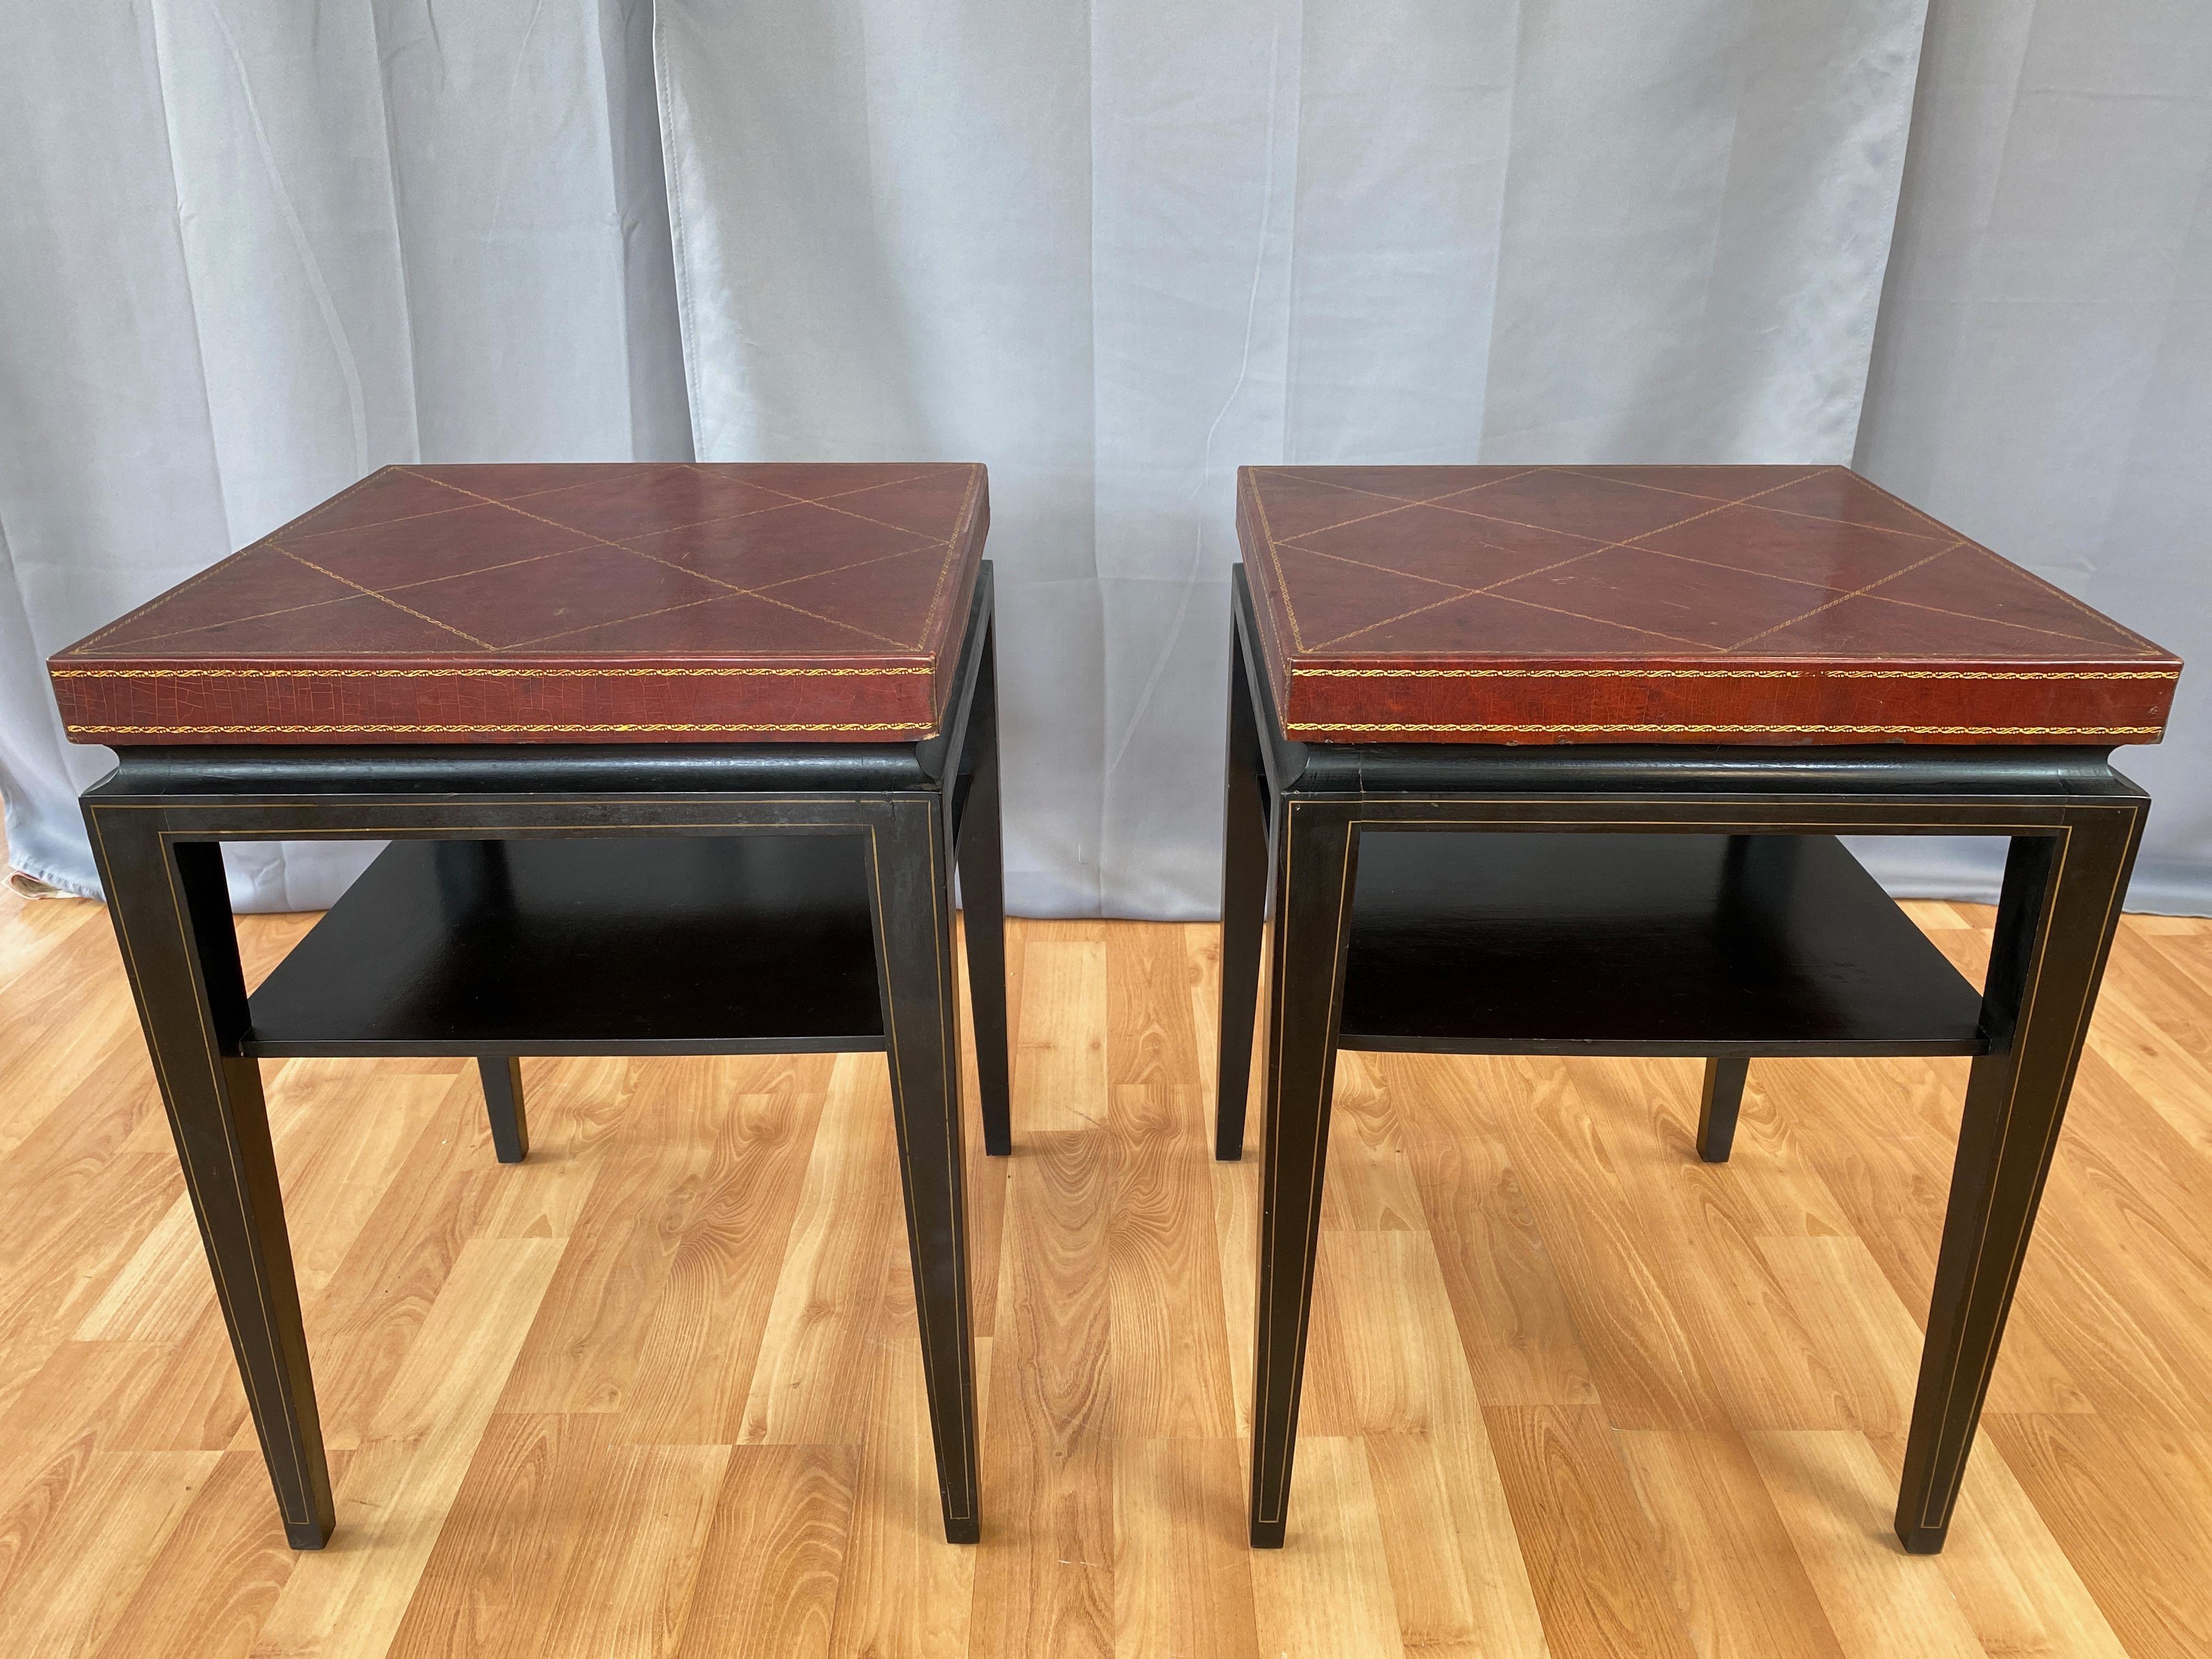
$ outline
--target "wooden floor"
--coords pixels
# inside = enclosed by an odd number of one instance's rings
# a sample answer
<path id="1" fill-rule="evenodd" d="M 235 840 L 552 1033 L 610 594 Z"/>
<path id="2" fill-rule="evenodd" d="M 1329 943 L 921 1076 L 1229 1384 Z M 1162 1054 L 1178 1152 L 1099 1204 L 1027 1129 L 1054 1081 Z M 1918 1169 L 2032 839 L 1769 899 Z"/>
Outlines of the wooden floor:
<path id="1" fill-rule="evenodd" d="M 1343 1066 L 1289 1548 L 1255 1556 L 1243 1543 L 1255 1162 L 1218 1167 L 1206 1151 L 1215 931 L 1205 927 L 1031 922 L 1016 927 L 1016 1157 L 970 1162 L 985 1403 L 983 1544 L 940 1542 L 881 1057 L 526 1062 L 536 1147 L 526 1167 L 495 1164 L 472 1077 L 451 1062 L 294 1061 L 270 1067 L 270 1097 L 338 1498 L 339 1534 L 320 1555 L 285 1549 L 104 915 L 90 903 L 0 900 L 0 1645 L 4 1655 L 1139 1655 L 2204 1656 L 2212 1644 L 2212 923 L 2130 919 L 2117 955 L 1948 1554 L 1907 1559 L 1887 1530 L 1966 1062 L 1758 1063 L 1730 1166 L 1704 1168 L 1690 1152 L 1698 1073 L 1692 1063 L 1347 1057 Z M 1978 973 L 1988 913 L 1924 904 L 1921 922 Z M 312 918 L 246 921 L 249 963 L 264 970 Z"/>

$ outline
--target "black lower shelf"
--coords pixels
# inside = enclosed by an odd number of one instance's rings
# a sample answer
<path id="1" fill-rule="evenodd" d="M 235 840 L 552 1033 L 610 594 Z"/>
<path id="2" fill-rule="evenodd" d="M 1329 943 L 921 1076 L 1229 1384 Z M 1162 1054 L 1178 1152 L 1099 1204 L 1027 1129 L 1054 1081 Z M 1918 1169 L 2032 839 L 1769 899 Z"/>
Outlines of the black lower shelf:
<path id="1" fill-rule="evenodd" d="M 1341 1046 L 1357 1050 L 1629 1054 L 1962 1054 L 1985 1052 L 1978 994 L 1833 836 L 1362 830 L 1341 1019 Z"/>
<path id="2" fill-rule="evenodd" d="M 863 841 L 849 834 L 393 842 L 252 994 L 246 1054 L 259 1055 L 672 1054 L 871 1049 L 884 1048 Z"/>

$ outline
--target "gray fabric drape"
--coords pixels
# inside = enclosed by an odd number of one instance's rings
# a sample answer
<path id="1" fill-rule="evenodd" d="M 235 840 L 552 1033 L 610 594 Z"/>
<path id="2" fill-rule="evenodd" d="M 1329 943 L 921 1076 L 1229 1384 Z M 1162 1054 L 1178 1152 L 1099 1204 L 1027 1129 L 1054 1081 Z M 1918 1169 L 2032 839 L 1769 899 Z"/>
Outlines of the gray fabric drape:
<path id="1" fill-rule="evenodd" d="M 1010 902 L 1024 912 L 1206 916 L 1217 902 L 1219 753 L 1233 470 L 1241 462 L 1589 459 L 1848 460 L 1852 451 L 1905 147 L 1924 0 L 1853 4 L 1429 0 L 1234 0 L 1208 8 L 1107 0 L 1075 10 L 1000 0 L 848 0 L 797 9 L 767 0 L 663 0 L 657 44 L 696 433 L 702 458 L 954 457 L 989 462 L 1003 623 Z"/>
<path id="2" fill-rule="evenodd" d="M 65 744 L 44 680 L 42 658 L 389 461 L 690 457 L 651 69 L 649 0 L 490 0 L 463 9 L 395 0 L 363 7 L 258 0 L 77 0 L 68 6 L 8 6 L 0 81 L 11 137 L 0 153 L 0 775 L 12 860 L 40 878 L 88 891 L 94 880 L 73 796 L 112 763 L 109 751 Z M 234 899 L 247 908 L 301 908 L 329 902 L 374 848 L 321 844 L 228 848 Z"/>
<path id="3" fill-rule="evenodd" d="M 2178 652 L 2187 663 L 2166 743 L 2121 750 L 2115 758 L 2155 799 L 2129 902 L 2137 908 L 2212 915 L 2212 7 L 2186 0 L 1935 0 L 1856 465 L 1883 484 Z M 1890 842 L 1862 854 L 1893 890 L 1940 896 L 1993 897 L 2002 849 L 1983 842 Z"/>
<path id="4" fill-rule="evenodd" d="M 50 879 L 90 880 L 71 794 L 106 758 L 60 744 L 39 659 L 387 459 L 956 458 L 989 463 L 1003 620 L 1010 900 L 1019 911 L 1199 916 L 1213 908 L 1231 476 L 1253 460 L 1845 460 L 2190 655 L 2212 475 L 2212 262 L 2206 224 L 2212 13 L 2182 0 L 1741 0 L 1230 1 L 1203 9 L 1108 0 L 1071 9 L 996 0 L 503 0 L 461 10 L 409 0 L 348 9 L 231 0 L 12 9 L 0 82 L 23 137 L 0 160 L 0 775 L 15 862 Z M 2160 795 L 2136 902 L 2212 908 L 2212 831 L 2191 674 L 2172 744 L 2122 761 Z M 313 854 L 234 862 L 240 902 L 267 908 L 326 899 L 347 868 Z M 1887 878 L 1923 891 L 1985 892 L 1990 865 L 1948 843 L 1880 848 Z"/>

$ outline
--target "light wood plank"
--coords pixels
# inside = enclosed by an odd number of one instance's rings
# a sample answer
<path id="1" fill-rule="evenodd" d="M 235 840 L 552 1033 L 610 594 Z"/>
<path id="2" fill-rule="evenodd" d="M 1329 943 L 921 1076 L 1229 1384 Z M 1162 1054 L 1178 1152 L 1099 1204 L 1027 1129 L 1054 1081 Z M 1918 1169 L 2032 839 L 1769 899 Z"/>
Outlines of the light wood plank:
<path id="1" fill-rule="evenodd" d="M 651 1314 L 637 1342 L 637 1361 L 621 1404 L 619 1433 L 644 1443 L 733 1443 L 744 1433 L 750 1392 L 825 1096 L 817 1091 L 729 1095 L 697 1199 L 653 1297 Z M 701 1086 L 718 1090 L 732 1084 L 712 1061 L 699 1069 Z"/>
<path id="2" fill-rule="evenodd" d="M 325 1287 L 383 1196 L 392 1165 L 426 1126 L 453 1086 L 449 1079 L 400 1073 L 374 1066 L 292 1061 L 269 1091 L 272 1135 L 291 1225 L 295 1270 L 304 1298 Z M 174 1340 L 183 1336 L 215 1301 L 206 1257 L 188 1196 L 181 1192 L 74 1333 L 79 1340 Z"/>
<path id="3" fill-rule="evenodd" d="M 520 1168 L 494 1162 L 472 1067 L 453 1060 L 271 1064 L 268 1090 L 341 1510 L 330 1552 L 285 1548 L 105 917 L 95 906 L 1 901 L 0 1106 L 0 1626 L 15 1651 L 240 1659 L 247 1654 L 819 1653 L 1535 1653 L 2192 1655 L 2212 1650 L 2203 1540 L 2212 1535 L 2212 1185 L 2199 1118 L 2212 1097 L 2212 922 L 2126 922 L 1946 1554 L 1905 1558 L 1887 1529 L 1966 1067 L 1961 1060 L 1758 1061 L 1729 1165 L 1694 1162 L 1695 1063 L 1358 1057 L 1345 1068 L 1288 1550 L 1253 1554 L 1243 1536 L 1257 1164 L 1211 1161 L 1214 930 L 1091 921 L 1013 924 L 1009 988 L 1021 1037 L 1013 1159 L 969 1158 L 984 1457 L 982 1546 L 943 1544 L 881 1056 L 527 1061 L 534 1150 Z M 1987 951 L 1987 909 L 1915 906 L 1938 946 L 1970 968 Z M 243 918 L 244 960 L 261 972 L 311 920 Z"/>
<path id="4" fill-rule="evenodd" d="M 585 1503 L 596 1457 L 611 1419 L 605 1413 L 528 1414 L 495 1413 L 484 1428 L 392 1643 L 390 1654 L 412 1659 L 525 1659 L 541 1651 L 558 1591 L 590 1516 Z"/>
<path id="5" fill-rule="evenodd" d="M 1622 1432 L 1616 1440 L 1657 1545 L 1658 1555 L 1685 1626 L 1702 1659 L 1841 1659 L 1842 1651 L 1806 1571 L 1741 1437 L 1731 1431 L 1695 1433 L 1646 1431 Z"/>
<path id="6" fill-rule="evenodd" d="M 590 1519 L 552 1595 L 552 1608 L 538 1651 L 551 1659 L 605 1659 L 605 1656 L 657 1659 L 673 1652 L 689 1607 L 701 1552 L 716 1513 L 716 1500 L 732 1450 L 727 1444 L 603 1445 L 597 1455 L 583 1504 Z"/>
<path id="7" fill-rule="evenodd" d="M 1632 1653 L 1688 1659 L 1696 1652 L 1674 1602 L 1656 1538 L 1637 1499 L 1601 1407 L 1498 1405 L 1485 1408 L 1490 1437 L 1545 1632 L 1554 1653 Z"/>
<path id="8" fill-rule="evenodd" d="M 1328 1231 L 1423 1231 L 1425 1227 L 1419 1185 L 1384 1068 L 1373 1063 L 1382 1057 L 1344 1052 L 1337 1062 L 1322 1209 L 1322 1227 Z"/>
<path id="9" fill-rule="evenodd" d="M 1256 1347 L 1256 1313 L 1259 1170 L 1257 1158 L 1249 1150 L 1240 1161 L 1213 1164 L 1211 1172 L 1217 1258 L 1228 1335 L 1226 1349 L 1238 1436 L 1249 1438 Z"/>
<path id="10" fill-rule="evenodd" d="M 2079 1416 L 2003 1416 L 1985 1420 L 1985 1431 L 2133 1659 L 2177 1659 L 2212 1652 L 2212 1572 L 2208 1572 L 2208 1518 L 2212 1518 L 2212 1439 L 2173 1432 L 2156 1424 Z"/>
<path id="11" fill-rule="evenodd" d="M 829 1649 L 839 1659 L 957 1659 L 968 1651 L 977 1556 L 993 1545 L 1006 1514 L 990 1485 L 983 1486 L 984 1543 L 976 1550 L 945 1545 L 933 1447 L 927 1423 L 921 1340 L 912 1332 L 884 1337 L 882 1363 L 876 1368 L 852 1519 Z"/>
<path id="12" fill-rule="evenodd" d="M 409 1356 L 472 1232 L 464 1204 L 473 1170 L 495 1161 L 476 1079 L 456 1074 L 429 1121 L 392 1170 L 381 1199 L 321 1295 L 306 1302 L 305 1315 L 325 1439 L 331 1447 L 358 1447 L 370 1433 L 378 1409 Z"/>
<path id="13" fill-rule="evenodd" d="M 1113 1650 L 1120 1659 L 1146 1659 L 1163 1655 L 1218 1656 L 1218 1659 L 1259 1659 L 1250 1553 L 1243 1540 L 1246 1499 L 1243 1474 L 1235 1443 L 1226 1440 L 1124 1437 L 1113 1445 L 1115 1534 L 1112 1573 L 1115 1598 Z"/>
<path id="14" fill-rule="evenodd" d="M 1832 1399 L 1785 1427 L 1851 1426 L 1873 1433 L 1903 1432 L 1908 1424 L 1923 1344 L 1923 1333 L 1862 1243 L 1855 1237 L 1764 1237 L 1756 1243 L 1771 1273 L 1771 1281 L 1797 1314 L 1816 1355 L 1816 1374 L 1834 1389 Z"/>
<path id="15" fill-rule="evenodd" d="M 0 1213 L 8 1216 L 8 1252 L 0 1276 L 0 1412 L 84 1319 L 183 1189 L 173 1147 L 143 1052 L 112 1057 L 74 1084 L 0 1166 Z"/>
<path id="16" fill-rule="evenodd" d="M 1865 1437 L 1855 1430 L 1753 1431 L 1746 1437 L 1764 1483 L 1802 1559 L 1833 1630 L 1851 1659 L 1982 1659 L 1984 1650 L 1952 1590 L 1939 1558 L 1907 1555 L 1899 1546 L 1889 1526 L 1895 1503 L 1895 1483 Z"/>
<path id="17" fill-rule="evenodd" d="M 1297 1448 L 1288 1541 L 1283 1549 L 1252 1552 L 1251 1566 L 1261 1652 L 1291 1656 L 1380 1655 L 1403 1650 L 1382 1531 L 1364 1445 L 1358 1438 L 1302 1436 Z"/>
<path id="18" fill-rule="evenodd" d="M 120 1617 L 198 1491 L 213 1473 L 221 1454 L 196 1452 L 92 1452 L 29 1547 L 13 1555 L 0 1582 L 0 1626 L 9 1653 L 31 1659 L 76 1655 L 98 1645 Z"/>
<path id="19" fill-rule="evenodd" d="M 744 1446 L 733 1449 L 723 1480 L 694 1591 L 685 1613 L 679 1656 L 704 1659 L 732 1652 L 787 1655 L 794 1659 L 816 1659 L 827 1654 L 846 1557 L 860 1453 L 848 1447 Z"/>
<path id="20" fill-rule="evenodd" d="M 1197 1032 L 1212 1029 L 1211 1010 L 1201 1021 L 1194 1010 L 1190 990 L 1195 974 L 1185 929 L 1170 927 L 1145 927 L 1109 930 L 1105 938 L 1106 996 L 1102 1006 L 1084 1012 L 1085 1021 L 1103 1012 L 1107 1082 L 1111 1087 L 1145 1086 L 1164 1090 L 1197 1085 L 1204 1076 L 1197 1062 L 1200 1045 Z M 1079 995 L 1095 995 L 1095 988 L 1086 984 Z"/>
<path id="21" fill-rule="evenodd" d="M 1670 1289 L 1668 1268 L 1636 1202 L 1614 1141 L 1630 1127 L 1610 1120 L 1581 1093 L 1575 1080 L 1582 1072 L 1518 1058 L 1462 1060 L 1469 1084 L 1455 1098 L 1504 1141 L 1515 1165 L 1526 1172 L 1524 1187 L 1548 1255 L 1556 1265 L 1577 1332 L 1610 1422 L 1619 1427 L 1715 1428 L 1727 1423 L 1726 1403 Z"/>
<path id="22" fill-rule="evenodd" d="M 1188 1085 L 1120 1085 L 1110 1107 L 1115 1157 L 1103 1230 L 1110 1315 L 1109 1386 L 1116 1434 L 1131 1437 L 1205 1439 L 1234 1436 L 1237 1408 L 1220 1281 L 1210 1139 L 1202 1132 L 1198 1091 Z M 1172 1366 L 1158 1363 L 1167 1352 L 1177 1355 Z"/>
<path id="23" fill-rule="evenodd" d="M 1620 1186 L 1630 1202 L 1662 1292 L 1699 1358 L 1727 1422 L 1746 1427 L 1840 1426 L 1847 1423 L 1842 1403 L 1845 1390 L 1829 1370 L 1808 1322 L 1784 1288 L 1759 1243 L 1766 1220 L 1759 1206 L 1747 1200 L 1739 1170 L 1705 1164 L 1695 1156 L 1687 1109 L 1690 1067 L 1612 1060 L 1575 1068 L 1577 1085 L 1606 1134 Z M 1633 1132 L 1639 1119 L 1651 1127 L 1643 1134 Z"/>
<path id="24" fill-rule="evenodd" d="M 658 1060 L 650 1092 L 641 1091 L 638 1107 L 647 1121 L 614 1141 L 558 1261 L 557 1294 L 548 1297 L 499 1404 L 501 1410 L 517 1413 L 617 1412 L 631 1404 L 661 1297 L 694 1231 L 713 1237 L 708 1214 L 733 1176 L 732 1160 L 744 1144 L 745 1097 L 715 1087 L 717 1061 Z M 771 1131 L 765 1138 L 771 1149 L 791 1137 Z M 681 1340 L 663 1330 L 661 1340 Z"/>
<path id="25" fill-rule="evenodd" d="M 1016 1029 L 1012 1090 L 1024 1127 L 1038 1133 L 1063 1132 L 1102 1127 L 1106 1101 L 1109 951 L 1103 939 L 1049 939 L 1033 936 L 1024 949 L 1021 1023 Z"/>
<path id="26" fill-rule="evenodd" d="M 975 1572 L 975 1613 L 970 1652 L 992 1655 L 1111 1654 L 1114 1644 L 1113 1405 L 1109 1356 L 1111 1294 L 1104 1276 L 1111 1149 L 1097 1133 L 1031 1132 L 1017 1168 L 1006 1224 L 1006 1258 L 992 1354 L 991 1411 L 982 1434 L 981 1488 L 988 1518 Z"/>
<path id="27" fill-rule="evenodd" d="M 1309 1345 L 1309 1369 L 1322 1371 L 1317 1410 L 1304 1419 L 1301 1437 L 1359 1437 L 1367 1447 L 1373 1498 L 1391 1575 L 1396 1623 L 1409 1646 L 1470 1652 L 1529 1650 L 1543 1638 L 1541 1623 L 1513 1533 L 1511 1512 L 1428 1234 L 1385 1231 L 1324 1234 L 1321 1246 L 1329 1316 Z M 1317 1369 L 1312 1346 L 1322 1349 Z"/>
<path id="28" fill-rule="evenodd" d="M 904 1237 L 887 1069 L 878 1054 L 845 1054 L 836 1060 L 792 1220 L 786 1230 L 776 1280 L 736 1437 L 747 1443 L 859 1443 L 866 1435 L 870 1369 L 882 1336 L 886 1253 Z"/>
<path id="29" fill-rule="evenodd" d="M 1408 1149 L 1427 1226 L 1477 1393 L 1485 1400 L 1532 1404 L 1593 1404 L 1600 1396 L 1562 1285 L 1510 1154 L 1485 1120 L 1468 1112 L 1450 1120 L 1451 1132 L 1413 1136 Z M 1377 1056 L 1390 1062 L 1383 1071 L 1410 1099 L 1450 1098 L 1467 1084 L 1449 1061 L 1432 1056 Z"/>
<path id="30" fill-rule="evenodd" d="M 521 1061 L 532 1143 L 529 1156 L 521 1165 L 502 1165 L 486 1158 L 474 1163 L 464 1176 L 464 1208 L 471 1237 L 568 1238 L 573 1235 L 592 1186 L 607 1162 L 607 1143 L 621 1133 L 642 1063 L 630 1057 L 532 1058 Z"/>
<path id="31" fill-rule="evenodd" d="M 200 1655 L 242 1653 L 248 1650 L 298 1558 L 286 1542 L 263 1460 L 256 1451 L 223 1453 L 196 1492 L 96 1650 L 96 1659 L 199 1659 Z M 331 1456 L 332 1480 L 342 1481 L 350 1454 L 342 1451 Z"/>
<path id="32" fill-rule="evenodd" d="M 1990 1655 L 2067 1656 L 2070 1659 L 2119 1659 L 2125 1650 L 2052 1531 L 2011 1471 L 1994 1432 L 1978 1437 L 1943 1554 L 1943 1572 L 1978 1638 Z M 1869 1441 L 1892 1477 L 1901 1477 L 1906 1443 L 1902 1434 L 1869 1437 Z"/>
<path id="33" fill-rule="evenodd" d="M 562 1245 L 551 1240 L 471 1240 L 464 1245 L 428 1317 L 373 1418 L 363 1445 L 336 1492 L 337 1523 L 349 1546 L 296 1564 L 255 1644 L 255 1654 L 325 1659 L 384 1654 L 402 1619 L 491 1413 L 498 1380 L 512 1368 L 559 1261 Z"/>

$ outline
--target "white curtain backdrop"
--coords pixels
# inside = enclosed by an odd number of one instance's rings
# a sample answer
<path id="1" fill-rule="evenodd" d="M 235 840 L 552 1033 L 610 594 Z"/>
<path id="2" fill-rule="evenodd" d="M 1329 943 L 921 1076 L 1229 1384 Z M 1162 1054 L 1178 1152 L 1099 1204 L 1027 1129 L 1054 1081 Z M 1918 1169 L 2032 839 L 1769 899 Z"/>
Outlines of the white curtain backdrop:
<path id="1" fill-rule="evenodd" d="M 110 751 L 65 744 L 44 679 L 43 658 L 386 462 L 690 457 L 651 66 L 650 0 L 378 0 L 374 5 L 302 4 L 296 0 L 0 0 L 0 106 L 9 112 L 0 155 L 0 783 L 15 866 L 81 891 L 94 881 L 74 795 L 112 764 Z M 250 908 L 326 904 L 372 849 L 315 845 L 228 848 L 234 900 Z"/>
<path id="2" fill-rule="evenodd" d="M 853 0 L 797 9 L 770 0 L 663 0 L 657 45 L 696 439 L 702 459 L 923 456 L 986 459 L 991 469 L 1009 760 L 1008 899 L 1024 912 L 1206 916 L 1215 906 L 1233 470 L 1240 462 L 1850 459 L 1905 145 L 1924 0 L 1698 0 L 1656 8 L 1644 0 L 1231 0 L 1209 7 L 1099 0 L 1086 9 L 1008 0 Z"/>
<path id="3" fill-rule="evenodd" d="M 1905 188 L 1856 465 L 1877 481 L 2177 651 L 2187 662 L 2166 744 L 2120 750 L 2115 760 L 2155 801 L 2130 899 L 2136 908 L 2211 915 L 2212 908 L 2212 6 L 2201 0 L 1940 0 L 1932 7 Z M 1898 891 L 1994 897 L 2002 854 L 1988 842 L 1888 842 L 1868 860 Z"/>
<path id="4" fill-rule="evenodd" d="M 1010 902 L 1024 913 L 1206 916 L 1214 907 L 1232 472 L 1243 462 L 1557 459 L 1847 461 L 2191 655 L 2212 495 L 2212 227 L 2207 227 L 2212 8 L 2170 0 L 1224 0 L 1212 7 L 962 0 L 557 0 L 307 7 L 292 0 L 83 0 L 64 9 L 1 0 L 0 86 L 21 137 L 0 158 L 0 775 L 16 865 L 66 884 L 90 880 L 71 795 L 106 759 L 60 744 L 40 659 L 387 459 L 972 458 L 990 465 L 1002 623 Z M 2138 902 L 2212 908 L 2212 787 L 2200 783 L 2191 676 L 2178 744 L 2122 759 L 2160 796 Z M 268 854 L 233 867 L 245 903 L 319 903 L 343 878 L 333 865 Z M 1944 846 L 1896 860 L 1885 872 L 1923 890 L 1975 891 L 1989 866 Z"/>

